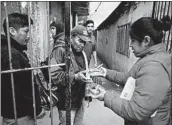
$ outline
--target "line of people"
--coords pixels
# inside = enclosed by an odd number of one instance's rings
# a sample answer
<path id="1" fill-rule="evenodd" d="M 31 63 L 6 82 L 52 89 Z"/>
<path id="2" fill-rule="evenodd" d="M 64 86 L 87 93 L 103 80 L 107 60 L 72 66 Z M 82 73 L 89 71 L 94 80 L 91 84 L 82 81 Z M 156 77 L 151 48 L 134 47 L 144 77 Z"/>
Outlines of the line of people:
<path id="1" fill-rule="evenodd" d="M 125 119 L 125 125 L 170 125 L 171 123 L 170 115 L 171 95 L 171 57 L 165 50 L 164 44 L 162 43 L 163 31 L 170 30 L 171 25 L 171 21 L 167 15 L 160 21 L 147 16 L 139 19 L 132 24 L 130 30 L 131 44 L 130 44 L 136 57 L 140 58 L 128 73 L 123 73 L 101 67 L 93 69 L 89 72 L 97 72 L 89 75 L 93 77 L 100 76 L 119 84 L 125 84 L 129 77 L 136 79 L 136 86 L 131 100 L 121 99 L 119 92 L 105 90 L 101 85 L 93 85 L 90 91 L 92 92 L 91 97 L 96 98 L 105 103 L 105 106 L 111 109 L 117 114 Z M 69 76 L 69 80 L 72 86 L 71 87 L 71 125 L 81 125 L 83 120 L 85 107 L 85 95 L 86 85 L 90 80 L 90 78 L 86 77 L 86 64 L 89 64 L 91 59 L 91 54 L 94 57 L 95 67 L 97 67 L 97 58 L 95 37 L 93 36 L 94 24 L 93 20 L 88 20 L 85 24 L 85 26 L 78 25 L 71 30 L 71 39 L 70 37 L 71 47 L 70 51 L 71 57 L 71 62 Z M 12 65 L 14 69 L 22 69 L 31 67 L 27 56 L 24 52 L 27 48 L 27 44 L 29 41 L 29 23 L 27 15 L 16 13 L 8 15 L 9 21 L 9 32 L 11 41 Z M 34 121 L 32 89 L 32 81 L 31 71 L 24 71 L 13 73 L 14 79 L 18 125 L 34 125 Z M 2 104 L 1 111 L 3 119 L 3 125 L 10 125 L 15 123 L 12 96 L 11 78 L 9 74 L 1 74 L 2 79 L 1 84 L 2 97 L 1 104 Z M 57 105 L 59 115 L 60 125 L 66 125 L 66 115 L 65 102 L 66 98 L 65 91 L 66 87 L 65 76 L 65 66 L 51 68 L 51 77 L 54 84 L 58 86 L 57 94 L 59 101 Z M 50 26 L 53 36 L 53 43 L 51 49 L 50 59 L 51 64 L 65 63 L 65 36 L 62 23 L 58 26 L 53 22 Z M 3 27 L 6 35 L 1 35 L 1 67 L 2 71 L 10 69 L 10 65 L 8 53 L 6 21 L 4 19 Z M 38 117 L 43 116 L 43 109 L 42 111 L 40 96 L 37 84 L 35 84 L 36 113 Z M 30 23 L 33 23 L 32 18 Z"/>
<path id="2" fill-rule="evenodd" d="M 80 125 L 83 119 L 84 113 L 84 105 L 85 85 L 86 81 L 82 75 L 80 71 L 85 70 L 86 66 L 85 61 L 87 61 L 90 62 L 91 54 L 94 53 L 95 61 L 96 66 L 97 62 L 95 48 L 95 37 L 93 37 L 92 33 L 94 26 L 94 21 L 88 22 L 89 26 L 91 22 L 91 27 L 88 27 L 89 31 L 87 35 L 87 29 L 83 26 L 77 26 L 72 29 L 71 34 L 71 42 L 70 40 L 72 46 L 71 51 L 71 59 L 70 74 L 69 74 L 72 85 L 72 91 L 71 124 L 75 123 L 76 124 Z M 16 13 L 8 14 L 9 26 L 9 31 L 11 43 L 12 65 L 13 69 L 22 69 L 31 67 L 28 57 L 24 51 L 27 50 L 27 45 L 29 41 L 29 26 L 28 15 Z M 14 84 L 16 107 L 17 115 L 17 119 L 18 125 L 34 125 L 34 111 L 33 107 L 32 84 L 32 76 L 31 71 L 22 71 L 13 73 L 14 77 Z M 1 110 L 2 108 L 3 125 L 10 125 L 15 123 L 14 114 L 13 100 L 12 93 L 11 80 L 10 73 L 5 74 L 1 74 L 2 82 L 1 80 L 2 86 L 2 105 Z M 54 22 L 49 26 L 52 32 L 53 42 L 50 47 L 51 51 L 52 51 L 51 64 L 64 63 L 65 59 L 65 37 L 63 27 L 65 27 L 61 24 L 57 24 Z M 57 105 L 59 110 L 59 114 L 60 124 L 64 125 L 66 124 L 65 101 L 66 98 L 65 95 L 65 67 L 56 67 L 51 69 L 52 80 L 58 87 L 58 97 L 59 101 Z M 1 35 L 1 67 L 2 71 L 10 69 L 9 55 L 7 35 L 6 18 L 3 23 L 5 35 Z M 35 83 L 34 85 L 36 106 L 36 112 L 37 118 L 41 118 L 45 115 L 41 106 L 41 103 L 39 90 L 39 86 Z M 88 60 L 85 60 L 83 53 L 84 53 L 83 49 L 85 49 L 85 54 L 88 58 Z M 58 79 L 59 73 L 62 79 Z M 33 24 L 33 20 L 31 18 L 31 24 Z M 88 47 L 84 48 L 85 44 Z"/>

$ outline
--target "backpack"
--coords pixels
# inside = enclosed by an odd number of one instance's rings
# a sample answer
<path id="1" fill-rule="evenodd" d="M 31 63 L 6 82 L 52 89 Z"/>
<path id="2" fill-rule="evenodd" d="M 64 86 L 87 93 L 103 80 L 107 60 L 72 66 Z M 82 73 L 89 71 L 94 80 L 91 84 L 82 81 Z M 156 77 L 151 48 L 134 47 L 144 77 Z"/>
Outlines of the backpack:
<path id="1" fill-rule="evenodd" d="M 38 86 L 39 84 L 40 92 L 41 104 L 44 109 L 49 110 L 50 110 L 50 90 L 48 88 L 49 79 L 49 75 L 48 68 L 42 68 L 42 70 L 41 68 L 35 76 L 37 80 Z M 51 80 L 52 84 L 51 88 L 52 94 L 52 107 L 57 106 L 58 100 L 58 88 L 53 82 L 53 80 Z M 50 58 L 47 57 L 45 60 L 46 61 L 41 62 L 41 66 L 45 66 L 48 65 L 49 59 L 53 58 L 52 57 L 52 55 L 53 51 L 59 47 L 62 47 L 62 45 L 58 45 L 54 47 L 50 55 Z"/>
<path id="2" fill-rule="evenodd" d="M 48 56 L 45 60 L 46 61 L 41 62 L 41 66 L 47 66 L 49 61 L 50 60 L 51 60 L 53 55 L 53 51 L 57 49 L 59 47 L 64 47 L 64 45 L 56 45 L 53 49 L 50 55 L 50 59 Z M 46 81 L 49 82 L 49 77 L 48 68 L 42 68 L 41 70 L 43 74 Z"/>

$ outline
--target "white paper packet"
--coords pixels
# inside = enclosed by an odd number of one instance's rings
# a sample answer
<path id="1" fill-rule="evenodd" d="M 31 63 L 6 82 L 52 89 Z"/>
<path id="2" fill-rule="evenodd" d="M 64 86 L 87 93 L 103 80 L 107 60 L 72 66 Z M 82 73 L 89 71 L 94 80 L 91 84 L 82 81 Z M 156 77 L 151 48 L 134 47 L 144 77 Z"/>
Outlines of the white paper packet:
<path id="1" fill-rule="evenodd" d="M 135 84 L 136 80 L 134 78 L 130 77 L 127 79 L 127 81 L 121 94 L 120 97 L 121 98 L 128 100 L 132 100 L 130 99 L 132 98 L 135 87 Z"/>

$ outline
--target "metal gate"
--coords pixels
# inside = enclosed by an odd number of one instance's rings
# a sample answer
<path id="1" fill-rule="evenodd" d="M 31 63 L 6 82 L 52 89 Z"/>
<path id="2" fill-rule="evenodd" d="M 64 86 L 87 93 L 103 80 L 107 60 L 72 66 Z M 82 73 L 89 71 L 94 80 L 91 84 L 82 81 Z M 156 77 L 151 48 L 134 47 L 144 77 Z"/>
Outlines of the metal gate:
<path id="1" fill-rule="evenodd" d="M 49 86 L 50 105 L 51 121 L 51 125 L 53 125 L 53 120 L 52 101 L 52 95 L 51 82 L 50 67 L 56 66 L 60 66 L 65 65 L 66 67 L 65 75 L 66 79 L 65 79 L 67 84 L 66 95 L 67 95 L 66 104 L 66 110 L 67 108 L 66 117 L 66 124 L 69 125 L 71 124 L 70 119 L 71 101 L 70 97 L 71 93 L 71 85 L 69 82 L 69 74 L 70 56 L 69 50 L 70 48 L 70 41 L 69 43 L 70 37 L 70 33 L 71 29 L 70 25 L 71 3 L 72 2 L 64 2 L 64 19 L 65 29 L 66 54 L 65 63 L 61 64 L 52 65 L 48 64 L 48 66 L 34 66 L 33 63 L 33 53 L 32 49 L 33 47 L 32 42 L 30 42 L 29 47 L 31 48 L 29 54 L 30 52 L 31 58 L 30 57 L 31 64 L 31 68 L 19 69 L 13 69 L 12 64 L 11 44 L 9 30 L 9 24 L 8 15 L 7 2 L 3 2 L 4 7 L 5 9 L 5 13 L 7 30 L 8 46 L 9 56 L 10 70 L 1 71 L 1 74 L 6 74 L 6 73 L 10 74 L 11 78 L 12 94 L 13 100 L 13 104 L 15 120 L 15 125 L 19 125 L 17 123 L 17 117 L 16 102 L 15 91 L 14 78 L 13 73 L 17 72 L 26 71 L 32 71 L 32 89 L 33 103 L 34 115 L 35 125 L 37 125 L 36 111 L 35 100 L 34 79 L 35 71 L 39 70 L 43 68 L 48 68 L 49 70 Z M 31 4 L 34 4 L 31 2 L 27 2 L 28 12 L 29 25 L 30 37 L 31 39 L 31 23 L 30 19 L 31 15 Z M 46 3 L 46 7 L 47 9 L 45 11 L 46 15 L 45 15 L 47 20 L 46 20 L 49 25 L 49 3 L 49 2 Z M 48 24 L 47 27 L 45 30 L 46 33 L 49 34 L 49 26 Z M 46 40 L 49 41 L 49 38 L 47 37 L 46 36 Z M 50 55 L 50 52 L 49 53 Z"/>
<path id="2" fill-rule="evenodd" d="M 172 19 L 172 2 L 168 1 L 169 2 L 159 2 L 161 1 L 157 2 L 157 1 L 153 3 L 153 8 L 152 17 L 159 20 L 164 16 L 167 15 L 171 18 L 169 19 Z M 166 43 L 166 50 L 170 53 L 171 53 L 172 43 L 171 45 L 172 41 L 172 34 L 171 36 L 172 32 L 172 26 L 170 30 L 170 31 L 165 32 L 164 35 L 163 42 Z"/>

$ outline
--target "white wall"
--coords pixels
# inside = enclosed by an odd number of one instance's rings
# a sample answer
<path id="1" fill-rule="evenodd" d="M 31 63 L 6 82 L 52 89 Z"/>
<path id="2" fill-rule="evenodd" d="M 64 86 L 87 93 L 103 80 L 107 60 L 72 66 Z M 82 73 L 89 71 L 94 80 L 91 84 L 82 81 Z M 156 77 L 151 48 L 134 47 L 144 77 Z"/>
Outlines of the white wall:
<path id="1" fill-rule="evenodd" d="M 98 31 L 98 42 L 97 46 L 98 50 L 98 54 L 104 61 L 106 65 L 107 63 L 108 68 L 113 69 L 115 69 L 119 71 L 129 71 L 130 69 L 137 60 L 137 59 L 130 50 L 130 56 L 129 58 L 121 54 L 117 53 L 116 52 L 117 33 L 117 26 L 118 26 L 131 22 L 131 23 L 135 21 L 141 17 L 146 16 L 151 16 L 153 7 L 153 2 L 139 2 L 136 7 L 134 7 L 130 8 L 129 12 L 127 12 L 124 14 L 115 22 L 109 28 Z M 106 38 L 107 40 L 109 42 L 106 42 Z"/>

